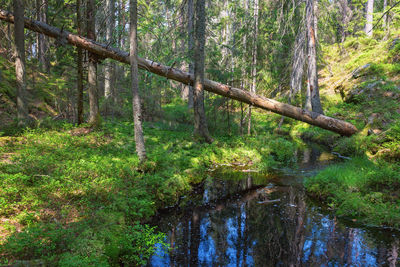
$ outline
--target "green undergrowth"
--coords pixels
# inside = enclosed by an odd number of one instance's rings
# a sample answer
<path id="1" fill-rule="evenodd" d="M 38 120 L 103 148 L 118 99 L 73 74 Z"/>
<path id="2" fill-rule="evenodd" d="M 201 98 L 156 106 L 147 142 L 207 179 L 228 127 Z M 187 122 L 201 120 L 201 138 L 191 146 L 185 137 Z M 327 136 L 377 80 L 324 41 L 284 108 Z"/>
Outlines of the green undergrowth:
<path id="1" fill-rule="evenodd" d="M 182 131 L 170 130 L 169 124 L 157 123 L 146 123 L 144 129 L 148 160 L 141 166 L 135 152 L 132 123 L 121 121 L 105 121 L 99 129 L 93 130 L 87 127 L 78 128 L 66 123 L 58 123 L 57 126 L 27 130 L 17 136 L 0 137 L 0 234 L 1 242 L 0 255 L 2 263 L 11 263 L 17 261 L 39 259 L 47 264 L 65 266 L 101 266 L 134 265 L 143 264 L 153 251 L 154 244 L 162 241 L 164 236 L 155 230 L 146 226 L 146 221 L 161 207 L 173 205 L 178 202 L 180 196 L 189 191 L 191 187 L 206 177 L 208 169 L 219 164 L 238 162 L 250 165 L 252 169 L 267 171 L 296 160 L 292 157 L 297 145 L 288 138 L 273 134 L 249 137 L 216 136 L 213 145 L 204 144 L 194 141 L 190 131 Z"/>
<path id="2" fill-rule="evenodd" d="M 310 195 L 323 201 L 340 215 L 355 219 L 365 224 L 384 225 L 400 228 L 400 168 L 399 164 L 400 156 L 400 66 L 400 43 L 393 38 L 386 41 L 378 41 L 363 37 L 349 39 L 343 45 L 345 51 L 341 52 L 337 45 L 324 48 L 324 59 L 326 66 L 321 70 L 322 76 L 320 80 L 322 100 L 326 115 L 349 121 L 357 127 L 360 132 L 348 138 L 331 133 L 318 128 L 312 128 L 301 123 L 296 124 L 293 128 L 293 133 L 313 141 L 329 145 L 333 151 L 343 156 L 352 157 L 350 161 L 327 168 L 314 177 L 307 179 L 305 183 L 307 191 Z M 359 68 L 363 69 L 355 77 L 354 74 Z"/>
<path id="3" fill-rule="evenodd" d="M 400 228 L 400 166 L 396 165 L 390 165 L 382 160 L 376 161 L 372 161 L 364 157 L 357 157 L 348 162 L 328 167 L 313 177 L 306 179 L 305 185 L 308 193 L 312 196 L 321 200 L 334 210 L 341 216 L 353 218 L 363 223 L 370 225 L 384 225 L 397 228 Z"/>

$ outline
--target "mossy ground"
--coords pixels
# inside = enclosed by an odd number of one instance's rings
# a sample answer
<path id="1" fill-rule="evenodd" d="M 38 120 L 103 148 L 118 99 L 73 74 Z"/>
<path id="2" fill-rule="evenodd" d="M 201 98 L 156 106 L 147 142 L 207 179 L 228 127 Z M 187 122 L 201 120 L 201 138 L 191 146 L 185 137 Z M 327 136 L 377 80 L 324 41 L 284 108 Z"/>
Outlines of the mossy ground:
<path id="1" fill-rule="evenodd" d="M 307 179 L 305 185 L 309 194 L 328 204 L 328 206 L 336 211 L 338 215 L 343 216 L 357 220 L 365 224 L 374 226 L 383 225 L 397 228 L 400 227 L 400 166 L 394 165 L 390 165 L 382 160 L 376 161 L 372 161 L 365 157 L 358 157 L 344 163 L 328 167 L 313 177 Z"/>
<path id="2" fill-rule="evenodd" d="M 144 165 L 140 165 L 136 155 L 133 134 L 133 126 L 131 122 L 105 120 L 100 128 L 95 130 L 83 127 L 77 128 L 68 123 L 60 124 L 51 128 L 27 130 L 17 136 L 0 137 L 0 177 L 0 211 L 1 255 L 3 263 L 15 260 L 23 260 L 40 259 L 51 262 L 58 262 L 60 266 L 117 265 L 121 263 L 136 264 L 142 263 L 151 253 L 155 242 L 160 242 L 162 236 L 153 229 L 146 227 L 145 223 L 159 208 L 176 204 L 180 196 L 191 189 L 191 185 L 198 183 L 206 176 L 207 169 L 216 164 L 236 162 L 241 162 L 264 171 L 293 160 L 292 156 L 296 145 L 287 138 L 272 134 L 250 137 L 216 136 L 212 146 L 194 141 L 190 131 L 169 130 L 169 125 L 161 123 L 146 124 L 144 128 L 148 160 Z"/>
<path id="3" fill-rule="evenodd" d="M 400 73 L 400 64 L 399 60 L 400 44 L 392 42 L 394 38 L 384 41 L 378 41 L 367 38 L 361 37 L 348 39 L 343 45 L 346 50 L 341 52 L 337 46 L 324 47 L 324 54 L 325 66 L 321 72 L 321 84 L 324 107 L 327 115 L 344 119 L 355 124 L 359 130 L 357 134 L 349 138 L 344 138 L 316 128 L 309 129 L 298 124 L 296 133 L 306 138 L 329 145 L 334 151 L 353 159 L 341 164 L 329 167 L 321 172 L 316 176 L 306 180 L 305 184 L 309 194 L 323 201 L 339 214 L 372 225 L 384 225 L 400 228 L 400 174 Z M 354 69 L 370 64 L 359 76 L 353 77 Z"/>

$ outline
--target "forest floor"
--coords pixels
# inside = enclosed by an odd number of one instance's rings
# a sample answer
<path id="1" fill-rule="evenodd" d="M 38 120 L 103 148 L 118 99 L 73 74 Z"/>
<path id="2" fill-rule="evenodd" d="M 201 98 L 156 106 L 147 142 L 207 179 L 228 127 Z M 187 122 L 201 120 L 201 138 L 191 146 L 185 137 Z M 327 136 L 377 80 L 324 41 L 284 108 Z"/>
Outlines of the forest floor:
<path id="1" fill-rule="evenodd" d="M 146 256 L 150 256 L 154 243 L 162 241 L 162 236 L 143 224 L 160 208 L 177 204 L 184 193 L 189 191 L 192 185 L 198 183 L 207 175 L 207 171 L 220 164 L 244 165 L 248 168 L 267 171 L 294 160 L 293 155 L 297 143 L 292 142 L 290 138 L 268 133 L 251 137 L 215 137 L 215 142 L 211 145 L 195 142 L 190 131 L 171 130 L 167 124 L 159 123 L 146 124 L 144 129 L 148 158 L 146 164 L 140 166 L 135 151 L 135 145 L 133 141 L 133 126 L 132 122 L 116 121 L 105 121 L 101 127 L 95 130 L 83 127 L 77 128 L 70 124 L 61 122 L 53 128 L 42 128 L 25 131 L 17 136 L 8 136 L 0 137 L 0 173 L 2 177 L 0 181 L 0 229 L 2 264 L 14 260 L 27 260 L 40 258 L 51 262 L 56 260 L 62 266 L 80 265 L 97 266 L 109 263 L 116 265 L 121 262 L 138 264 L 145 262 Z"/>
<path id="2" fill-rule="evenodd" d="M 315 177 L 308 179 L 305 184 L 309 194 L 323 201 L 333 209 L 341 216 L 349 217 L 370 225 L 383 225 L 396 228 L 400 228 L 400 85 L 400 41 L 399 37 L 379 42 L 373 39 L 365 38 L 349 38 L 340 49 L 337 45 L 324 48 L 324 67 L 320 73 L 320 80 L 322 100 L 327 115 L 344 119 L 351 122 L 357 126 L 360 132 L 350 138 L 341 138 L 328 132 L 313 128 L 309 130 L 301 129 L 301 135 L 305 138 L 329 145 L 333 151 L 352 158 L 345 163 L 329 167 L 322 171 Z"/>
<path id="3" fill-rule="evenodd" d="M 34 115 L 38 122 L 34 129 L 21 130 L 14 126 L 11 114 L 15 113 L 10 99 L 14 86 L 12 69 L 0 60 L 3 81 L 0 85 L 0 122 L 3 126 L 0 133 L 0 264 L 12 263 L 16 260 L 40 259 L 40 262 L 57 262 L 61 266 L 140 264 L 151 254 L 155 243 L 162 241 L 164 237 L 145 223 L 159 208 L 183 203 L 181 196 L 206 177 L 209 170 L 220 164 L 243 165 L 250 169 L 266 172 L 294 162 L 293 152 L 302 144 L 300 138 L 327 145 L 341 156 L 351 158 L 344 162 L 327 168 L 305 182 L 308 194 L 324 202 L 341 216 L 351 217 L 364 223 L 400 227 L 400 85 L 400 43 L 394 39 L 382 42 L 364 38 L 346 40 L 341 53 L 338 46 L 323 47 L 324 56 L 320 64 L 323 68 L 320 72 L 321 97 L 326 115 L 350 121 L 361 131 L 349 139 L 295 120 L 286 119 L 281 128 L 277 130 L 281 117 L 268 112 L 254 112 L 253 136 L 226 135 L 227 129 L 212 132 L 215 142 L 211 145 L 201 143 L 193 139 L 192 132 L 186 106 L 179 102 L 163 106 L 165 122 L 145 122 L 144 129 L 148 158 L 146 164 L 140 166 L 135 151 L 132 122 L 120 120 L 105 120 L 97 130 L 84 125 L 79 127 L 63 121 L 55 121 L 45 116 L 57 114 L 46 101 L 34 102 Z M 44 98 L 51 93 L 52 82 L 41 91 Z M 36 82 L 53 78 L 37 77 Z M 231 125 L 233 133 L 238 131 Z"/>

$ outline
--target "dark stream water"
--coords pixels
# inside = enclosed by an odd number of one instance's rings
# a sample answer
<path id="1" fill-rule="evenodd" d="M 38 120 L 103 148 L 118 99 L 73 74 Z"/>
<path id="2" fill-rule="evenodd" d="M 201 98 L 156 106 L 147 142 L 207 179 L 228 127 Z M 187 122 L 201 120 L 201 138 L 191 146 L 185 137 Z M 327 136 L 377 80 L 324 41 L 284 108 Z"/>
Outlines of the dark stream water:
<path id="1" fill-rule="evenodd" d="M 154 219 L 159 230 L 167 234 L 165 242 L 170 244 L 171 250 L 167 251 L 159 244 L 156 254 L 150 259 L 149 266 L 399 266 L 399 243 L 400 233 L 387 229 L 373 228 L 360 225 L 350 220 L 339 219 L 306 196 L 302 183 L 304 177 L 316 172 L 333 161 L 332 155 L 314 147 L 297 152 L 298 161 L 293 169 L 289 167 L 280 174 L 268 176 L 227 167 L 220 168 L 210 173 L 210 177 L 190 195 L 182 200 L 187 203 L 184 208 L 167 210 Z"/>

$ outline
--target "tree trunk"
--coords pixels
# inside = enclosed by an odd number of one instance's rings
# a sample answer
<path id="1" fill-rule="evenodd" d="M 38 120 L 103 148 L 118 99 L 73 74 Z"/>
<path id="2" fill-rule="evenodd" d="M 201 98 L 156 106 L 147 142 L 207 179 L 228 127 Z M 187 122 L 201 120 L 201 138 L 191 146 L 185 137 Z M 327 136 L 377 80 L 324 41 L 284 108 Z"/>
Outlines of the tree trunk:
<path id="1" fill-rule="evenodd" d="M 114 0 L 107 0 L 106 3 L 106 42 L 108 45 L 112 45 L 112 35 L 114 27 Z M 104 96 L 106 100 L 106 106 L 108 107 L 109 103 L 107 101 L 110 97 L 112 93 L 112 75 L 114 67 L 113 61 L 109 60 L 105 65 L 104 76 L 105 74 L 104 89 Z"/>
<path id="2" fill-rule="evenodd" d="M 306 48 L 306 30 L 304 26 L 301 26 L 297 34 L 294 46 L 292 62 L 292 70 L 290 80 L 290 92 L 289 99 L 288 103 L 291 103 L 292 98 L 294 98 L 297 93 L 301 91 L 303 80 L 304 68 L 306 56 L 305 54 Z"/>
<path id="3" fill-rule="evenodd" d="M 137 153 L 140 161 L 142 162 L 146 160 L 146 155 L 144 139 L 142 125 L 142 117 L 140 96 L 139 92 L 138 71 L 138 65 L 137 42 L 137 0 L 130 0 L 130 56 L 131 74 L 132 92 L 133 100 L 132 98 L 133 110 L 134 126 L 136 149 Z"/>
<path id="4" fill-rule="evenodd" d="M 373 16 L 374 0 L 368 0 L 366 6 L 366 16 L 365 33 L 368 35 L 366 36 L 372 37 L 373 33 Z"/>
<path id="5" fill-rule="evenodd" d="M 313 11 L 314 23 L 314 31 L 315 39 L 317 42 L 318 38 L 318 0 L 314 0 L 314 7 Z"/>
<path id="6" fill-rule="evenodd" d="M 246 72 L 246 66 L 243 61 L 241 65 L 241 87 L 242 89 L 247 87 L 246 80 L 247 73 Z M 245 123 L 245 111 L 244 109 L 243 102 L 241 102 L 241 108 L 240 127 L 240 135 L 243 135 L 244 131 Z M 243 26 L 247 23 L 246 18 L 248 18 L 249 0 L 244 0 L 244 14 L 242 22 L 242 26 Z M 243 34 L 243 49 L 246 53 L 247 49 L 247 34 Z"/>
<path id="7" fill-rule="evenodd" d="M 187 4 L 188 10 L 188 14 L 187 12 L 188 18 L 188 23 L 187 27 L 188 35 L 188 49 L 189 69 L 189 73 L 191 74 L 194 72 L 193 59 L 194 35 L 194 22 L 193 24 L 194 18 L 194 5 L 193 0 L 188 0 Z M 188 95 L 188 107 L 189 109 L 193 108 L 193 87 L 189 85 L 188 90 L 189 88 Z"/>
<path id="8" fill-rule="evenodd" d="M 82 124 L 84 122 L 83 113 L 83 51 L 81 47 L 77 47 L 77 90 L 78 88 L 77 107 L 78 111 L 77 118 L 78 125 Z M 77 0 L 76 8 L 77 20 L 77 29 L 78 35 L 81 35 L 82 28 L 81 17 L 81 0 Z"/>
<path id="9" fill-rule="evenodd" d="M 89 102 L 89 124 L 96 126 L 100 123 L 99 102 L 98 98 L 97 77 L 97 58 L 96 54 L 89 51 L 88 70 L 88 80 Z M 95 6 L 95 0 L 89 0 L 87 3 L 87 36 L 89 39 L 96 40 L 95 29 L 95 15 L 96 11 Z"/>
<path id="10" fill-rule="evenodd" d="M 349 6 L 348 0 L 339 0 L 338 5 L 339 3 L 339 8 L 341 16 L 340 35 L 340 43 L 343 44 L 345 40 L 348 33 L 348 32 L 347 28 L 352 16 L 353 12 L 351 8 Z M 342 45 L 341 50 L 342 48 L 342 52 L 344 52 L 344 49 Z"/>
<path id="11" fill-rule="evenodd" d="M 10 56 L 12 52 L 10 51 L 14 50 L 12 48 L 12 33 L 10 24 L 8 24 L 7 27 L 7 35 L 6 33 L 7 39 L 7 45 L 6 50 L 7 48 L 7 55 L 6 53 L 7 58 L 8 58 L 12 57 Z"/>
<path id="12" fill-rule="evenodd" d="M 196 20 L 195 31 L 195 35 L 194 60 L 195 58 L 194 67 L 194 87 L 193 93 L 194 115 L 194 135 L 205 139 L 204 140 L 209 143 L 213 143 L 213 139 L 209 135 L 204 108 L 204 78 L 205 56 L 204 50 L 205 46 L 205 0 L 196 0 L 195 13 Z"/>
<path id="13" fill-rule="evenodd" d="M 385 13 L 383 17 L 383 29 L 385 33 L 385 35 L 383 39 L 383 40 L 387 40 L 387 39 L 389 35 L 389 27 L 388 14 Z M 387 0 L 384 0 L 383 5 L 383 12 L 386 12 L 387 6 Z"/>
<path id="14" fill-rule="evenodd" d="M 307 103 L 306 108 L 309 108 L 309 103 L 311 102 L 312 111 L 321 114 L 323 114 L 322 106 L 321 106 L 319 94 L 318 79 L 317 63 L 316 44 L 317 42 L 315 32 L 315 27 L 314 0 L 307 0 L 306 14 L 308 39 L 308 74 Z"/>
<path id="15" fill-rule="evenodd" d="M 254 20 L 253 38 L 252 65 L 252 70 L 251 72 L 252 82 L 250 91 L 255 94 L 256 92 L 256 85 L 257 71 L 256 67 L 257 63 L 257 48 L 258 28 L 258 20 L 259 2 L 258 0 L 254 0 L 254 14 L 253 12 Z M 248 111 L 248 130 L 247 134 L 250 135 L 251 133 L 251 114 L 252 108 L 250 104 Z"/>
<path id="16" fill-rule="evenodd" d="M 13 6 L 15 17 L 14 27 L 14 31 L 15 49 L 16 47 L 15 56 L 16 82 L 17 82 L 17 114 L 18 124 L 22 126 L 26 124 L 28 119 L 28 110 L 26 102 L 26 80 L 25 57 L 25 51 L 24 28 L 24 0 L 13 0 Z"/>
<path id="17" fill-rule="evenodd" d="M 385 13 L 383 16 L 383 28 L 386 32 L 387 17 L 387 14 Z M 383 3 L 383 12 L 385 12 L 387 8 L 387 0 L 384 0 Z"/>
<path id="18" fill-rule="evenodd" d="M 36 51 L 36 55 L 39 62 L 40 62 L 41 56 L 41 36 L 43 36 L 42 34 L 38 33 L 37 34 Z M 41 21 L 41 4 L 42 6 L 41 0 L 36 0 L 36 19 L 39 21 Z"/>
<path id="19" fill-rule="evenodd" d="M 187 31 L 187 26 L 185 29 L 184 25 L 187 25 L 188 21 L 187 10 L 187 5 L 181 7 L 180 14 L 179 23 L 181 27 L 180 26 L 179 35 L 183 36 L 180 41 L 180 45 L 179 49 L 181 54 L 183 55 L 187 54 L 187 40 L 184 36 L 188 34 Z M 180 85 L 181 89 L 181 99 L 185 101 L 188 101 L 189 97 L 189 86 L 187 85 L 182 84 Z M 183 61 L 181 64 L 180 68 L 183 69 L 187 69 L 189 65 L 187 63 L 189 62 Z"/>
<path id="20" fill-rule="evenodd" d="M 48 73 L 50 69 L 50 65 L 48 57 L 49 42 L 48 37 L 42 34 L 38 34 L 37 39 L 37 57 L 40 64 L 44 71 Z M 48 4 L 48 0 L 36 0 L 36 6 L 37 20 L 42 22 L 47 23 Z"/>
<path id="21" fill-rule="evenodd" d="M 40 61 L 43 66 L 46 73 L 49 73 L 50 69 L 49 54 L 49 39 L 48 37 L 44 35 L 40 35 L 41 45 L 41 51 L 40 55 L 41 55 Z M 47 23 L 48 4 L 48 0 L 42 0 L 41 16 L 41 20 L 45 23 Z"/>
<path id="22" fill-rule="evenodd" d="M 347 122 L 302 109 L 291 105 L 279 102 L 275 100 L 266 98 L 244 90 L 219 83 L 205 78 L 204 83 L 204 89 L 213 93 L 234 99 L 263 109 L 317 126 L 340 134 L 346 136 L 350 136 L 358 131 L 355 126 Z M 25 27 L 33 31 L 42 33 L 75 46 L 77 46 L 96 54 L 102 58 L 111 58 L 126 64 L 130 64 L 129 53 L 120 50 L 71 33 L 43 23 L 25 18 Z M 186 84 L 194 84 L 194 75 L 187 72 L 146 59 L 138 57 L 138 63 L 139 67 L 160 76 L 168 78 Z M 13 24 L 15 19 L 12 14 L 6 11 L 0 10 L 0 19 Z"/>

